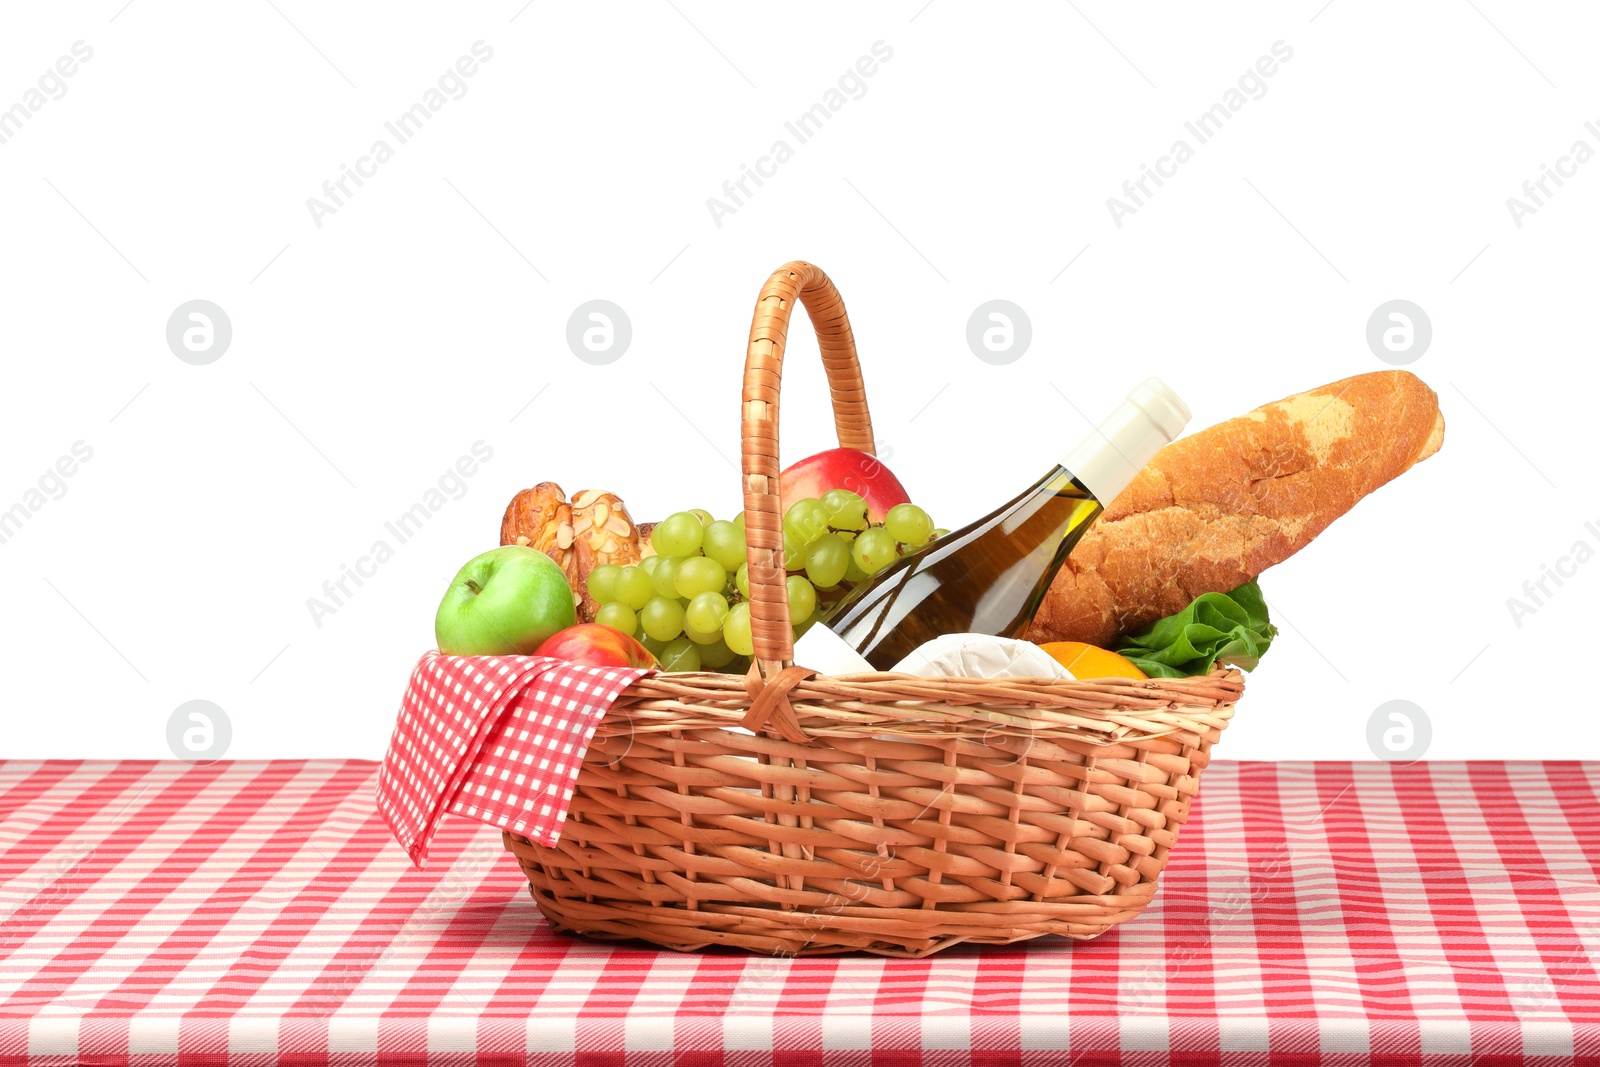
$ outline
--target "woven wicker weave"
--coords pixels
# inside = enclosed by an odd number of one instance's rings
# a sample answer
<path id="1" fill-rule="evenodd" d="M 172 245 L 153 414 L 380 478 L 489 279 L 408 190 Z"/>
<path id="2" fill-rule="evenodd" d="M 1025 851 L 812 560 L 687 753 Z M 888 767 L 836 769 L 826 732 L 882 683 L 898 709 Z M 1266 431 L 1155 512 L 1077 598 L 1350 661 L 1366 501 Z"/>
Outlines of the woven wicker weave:
<path id="1" fill-rule="evenodd" d="M 558 846 L 550 849 L 507 833 L 539 908 L 555 927 L 602 939 L 637 938 L 682 951 L 720 945 L 783 956 L 853 951 L 919 957 L 959 943 L 1005 943 L 1051 934 L 1088 939 L 1139 913 L 1152 897 L 1209 756 L 1244 687 L 1234 669 L 1186 679 L 1067 681 L 914 677 L 889 673 L 824 677 L 792 664 L 777 491 L 779 386 L 789 317 L 798 298 L 816 330 L 832 390 L 837 436 L 842 446 L 873 451 L 870 420 L 848 319 L 837 289 L 816 266 L 794 261 L 771 275 L 757 302 L 745 367 L 742 424 L 744 495 L 756 665 L 749 677 L 710 673 L 663 673 L 636 681 L 614 704 L 590 745 Z"/>

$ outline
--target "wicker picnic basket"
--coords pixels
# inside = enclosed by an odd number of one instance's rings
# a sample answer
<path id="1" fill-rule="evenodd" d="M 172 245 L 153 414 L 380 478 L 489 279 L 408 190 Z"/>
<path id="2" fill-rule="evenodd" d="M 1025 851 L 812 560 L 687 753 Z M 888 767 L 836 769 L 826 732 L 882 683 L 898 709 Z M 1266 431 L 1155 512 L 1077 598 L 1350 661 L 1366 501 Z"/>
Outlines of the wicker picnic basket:
<path id="1" fill-rule="evenodd" d="M 853 338 L 841 297 L 824 272 L 806 262 L 791 262 L 772 274 L 758 297 L 749 339 L 742 395 L 742 467 L 755 663 L 750 674 L 660 673 L 631 684 L 604 718 L 586 755 L 558 845 L 548 848 L 507 832 L 504 846 L 518 857 L 538 906 L 553 926 L 597 939 L 639 939 L 681 951 L 719 945 L 778 956 L 855 952 L 917 958 L 960 943 L 1007 943 L 1051 934 L 1088 939 L 1138 914 L 1152 898 L 1215 743 L 1244 687 L 1236 669 L 1181 679 L 1071 681 L 918 677 L 890 674 L 823 676 L 792 663 L 778 490 L 779 389 L 788 325 L 797 300 L 807 308 L 827 370 L 840 446 L 873 452 L 873 435 Z"/>

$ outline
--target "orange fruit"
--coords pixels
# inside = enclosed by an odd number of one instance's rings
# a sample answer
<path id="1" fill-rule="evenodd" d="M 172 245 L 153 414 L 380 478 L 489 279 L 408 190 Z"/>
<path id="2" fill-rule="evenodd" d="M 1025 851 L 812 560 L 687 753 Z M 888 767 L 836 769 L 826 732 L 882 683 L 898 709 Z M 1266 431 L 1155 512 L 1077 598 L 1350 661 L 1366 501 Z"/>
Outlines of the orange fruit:
<path id="1" fill-rule="evenodd" d="M 1079 680 L 1113 677 L 1144 679 L 1149 677 L 1125 657 L 1114 652 L 1081 642 L 1063 641 L 1042 644 L 1040 647 Z"/>

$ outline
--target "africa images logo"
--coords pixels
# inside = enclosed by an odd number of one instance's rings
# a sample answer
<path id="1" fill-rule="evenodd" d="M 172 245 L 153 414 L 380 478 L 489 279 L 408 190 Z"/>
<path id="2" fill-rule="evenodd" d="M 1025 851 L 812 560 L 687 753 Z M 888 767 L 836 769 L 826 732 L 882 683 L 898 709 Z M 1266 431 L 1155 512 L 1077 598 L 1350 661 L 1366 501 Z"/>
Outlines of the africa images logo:
<path id="1" fill-rule="evenodd" d="M 422 95 L 420 101 L 403 111 L 393 120 L 384 123 L 384 128 L 394 140 L 394 144 L 381 137 L 370 145 L 367 153 L 357 157 L 354 166 L 340 165 L 340 176 L 323 182 L 322 193 L 324 198 L 308 197 L 306 203 L 311 219 L 318 229 L 323 228 L 323 217 L 335 214 L 365 185 L 365 180 L 377 176 L 379 166 L 393 160 L 397 149 L 419 134 L 426 124 L 451 101 L 462 99 L 468 92 L 467 80 L 479 72 L 480 65 L 493 59 L 494 49 L 479 39 L 470 47 L 471 55 L 462 55 Z"/>
<path id="2" fill-rule="evenodd" d="M 1122 191 L 1127 200 L 1114 196 L 1108 197 L 1106 203 L 1112 221 L 1119 230 L 1123 227 L 1125 217 L 1136 214 L 1165 182 L 1178 174 L 1180 166 L 1194 158 L 1197 146 L 1203 145 L 1220 133 L 1228 121 L 1251 101 L 1262 99 L 1268 92 L 1267 80 L 1295 55 L 1293 48 L 1281 39 L 1271 44 L 1270 55 L 1263 55 L 1237 79 L 1236 86 L 1227 88 L 1218 101 L 1202 112 L 1193 120 L 1184 123 L 1184 129 L 1195 141 L 1194 146 L 1181 137 L 1173 142 L 1167 153 L 1157 157 L 1153 166 L 1140 164 L 1141 173 L 1138 178 L 1123 181 Z"/>
<path id="3" fill-rule="evenodd" d="M 753 166 L 740 164 L 740 176 L 723 182 L 721 197 L 707 197 L 706 205 L 712 221 L 718 229 L 722 228 L 724 217 L 735 214 L 765 184 L 764 180 L 776 176 L 779 166 L 794 158 L 796 146 L 803 145 L 820 133 L 825 124 L 851 101 L 862 99 L 868 92 L 867 80 L 894 56 L 894 49 L 881 39 L 872 44 L 869 55 L 863 55 L 840 75 L 835 86 L 827 89 L 819 101 L 782 126 L 795 141 L 793 146 L 784 138 L 775 139 L 766 153 L 758 157 Z"/>

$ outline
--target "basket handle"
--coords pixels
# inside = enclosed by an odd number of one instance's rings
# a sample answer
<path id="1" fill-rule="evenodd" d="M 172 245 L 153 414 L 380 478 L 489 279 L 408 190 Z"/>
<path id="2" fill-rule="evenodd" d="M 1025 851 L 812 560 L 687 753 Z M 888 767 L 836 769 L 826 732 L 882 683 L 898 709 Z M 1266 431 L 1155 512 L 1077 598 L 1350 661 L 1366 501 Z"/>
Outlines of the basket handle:
<path id="1" fill-rule="evenodd" d="M 841 295 L 821 269 L 803 261 L 791 261 L 773 272 L 760 292 L 752 320 L 742 388 L 741 445 L 745 525 L 753 650 L 761 676 L 770 678 L 789 663 L 793 652 L 782 541 L 782 506 L 779 493 L 779 399 L 783 359 L 790 317 L 798 295 L 815 330 L 829 383 L 839 446 L 874 454 L 871 421 L 854 341 Z"/>

